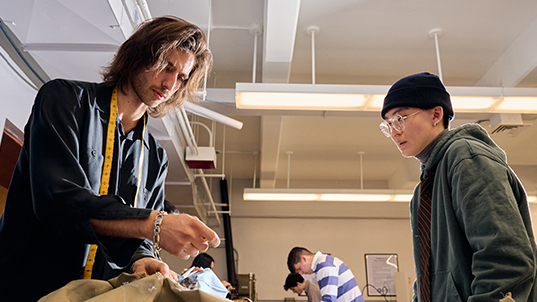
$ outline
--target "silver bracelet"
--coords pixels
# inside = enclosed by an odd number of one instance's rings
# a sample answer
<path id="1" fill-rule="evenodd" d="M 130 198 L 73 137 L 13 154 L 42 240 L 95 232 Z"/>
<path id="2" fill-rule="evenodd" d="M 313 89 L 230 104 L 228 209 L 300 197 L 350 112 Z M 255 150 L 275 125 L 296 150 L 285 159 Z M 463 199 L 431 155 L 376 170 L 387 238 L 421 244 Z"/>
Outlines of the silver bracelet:
<path id="1" fill-rule="evenodd" d="M 160 252 L 161 248 L 159 247 L 160 241 L 160 228 L 164 216 L 168 213 L 164 211 L 160 211 L 157 215 L 154 221 L 153 245 L 153 249 L 155 258 L 159 260 L 161 260 L 159 252 Z"/>

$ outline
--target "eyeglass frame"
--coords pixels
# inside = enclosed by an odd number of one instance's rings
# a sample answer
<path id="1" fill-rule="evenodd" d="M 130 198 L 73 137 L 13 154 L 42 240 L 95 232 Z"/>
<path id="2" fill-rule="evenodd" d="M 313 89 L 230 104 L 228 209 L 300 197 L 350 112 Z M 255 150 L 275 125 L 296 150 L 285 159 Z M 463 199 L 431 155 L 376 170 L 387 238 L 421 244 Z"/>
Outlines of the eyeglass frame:
<path id="1" fill-rule="evenodd" d="M 390 138 L 392 134 L 392 130 L 399 132 L 403 131 L 405 128 L 405 120 L 410 117 L 416 115 L 421 112 L 425 110 L 422 109 L 415 112 L 403 116 L 397 113 L 395 114 L 393 118 L 387 119 L 379 124 L 380 131 L 387 137 Z"/>

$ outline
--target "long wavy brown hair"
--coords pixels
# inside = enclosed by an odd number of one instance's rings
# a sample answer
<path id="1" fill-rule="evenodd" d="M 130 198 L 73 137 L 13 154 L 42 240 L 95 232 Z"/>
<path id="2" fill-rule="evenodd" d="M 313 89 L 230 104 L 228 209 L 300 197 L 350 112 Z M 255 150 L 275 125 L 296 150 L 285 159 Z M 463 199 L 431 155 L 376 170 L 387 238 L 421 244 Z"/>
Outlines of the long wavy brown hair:
<path id="1" fill-rule="evenodd" d="M 195 102 L 198 100 L 197 91 L 202 79 L 212 66 L 212 55 L 208 48 L 205 35 L 199 27 L 184 20 L 173 16 L 164 16 L 142 23 L 138 29 L 121 45 L 110 65 L 104 68 L 102 74 L 104 82 L 109 86 L 118 86 L 123 93 L 137 75 L 145 70 L 150 69 L 161 72 L 167 67 L 166 57 L 172 50 L 177 49 L 193 54 L 195 58 L 195 64 L 187 80 L 182 83 L 180 88 L 165 102 L 154 108 L 149 108 L 148 113 L 153 117 L 160 118 L 172 110 L 180 108 L 183 103 L 189 99 Z"/>

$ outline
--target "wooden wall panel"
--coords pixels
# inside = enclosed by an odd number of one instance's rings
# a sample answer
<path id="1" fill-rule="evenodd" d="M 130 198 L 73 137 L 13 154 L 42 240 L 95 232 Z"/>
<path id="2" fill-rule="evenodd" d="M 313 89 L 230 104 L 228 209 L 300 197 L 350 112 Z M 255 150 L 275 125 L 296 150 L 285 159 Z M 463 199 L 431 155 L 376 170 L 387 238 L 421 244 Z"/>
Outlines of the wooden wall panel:
<path id="1" fill-rule="evenodd" d="M 19 156 L 20 151 L 23 143 L 23 132 L 8 120 L 6 119 L 1 141 L 0 144 L 0 213 L 4 212 L 3 211 L 8 188 L 10 183 L 12 174 Z"/>

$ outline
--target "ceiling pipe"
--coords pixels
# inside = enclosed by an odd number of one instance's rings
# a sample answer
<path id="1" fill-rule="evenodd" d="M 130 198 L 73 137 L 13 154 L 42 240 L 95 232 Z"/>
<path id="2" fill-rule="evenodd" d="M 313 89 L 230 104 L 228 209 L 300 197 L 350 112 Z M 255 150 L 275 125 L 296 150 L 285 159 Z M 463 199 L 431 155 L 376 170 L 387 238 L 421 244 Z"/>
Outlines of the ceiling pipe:
<path id="1" fill-rule="evenodd" d="M 315 63 L 315 35 L 319 33 L 320 30 L 319 27 L 315 26 L 309 26 L 306 31 L 308 35 L 311 35 L 311 40 L 312 60 L 312 84 L 314 84 L 316 83 L 315 74 L 316 76 Z"/>
<path id="2" fill-rule="evenodd" d="M 210 203 L 212 210 L 210 213 L 214 213 L 219 226 L 223 226 L 222 225 L 219 214 L 220 212 L 221 211 L 217 211 L 215 203 L 212 197 L 211 191 L 208 185 L 202 169 L 197 169 L 198 174 L 202 177 L 201 178 L 202 184 L 204 188 Z"/>
<path id="3" fill-rule="evenodd" d="M 139 8 L 144 19 L 145 20 L 151 19 L 152 17 L 147 3 L 146 0 L 136 0 L 136 3 Z"/>
<path id="4" fill-rule="evenodd" d="M 287 178 L 287 189 L 289 189 L 290 185 L 290 161 L 291 155 L 294 153 L 291 151 L 287 151 L 286 153 L 288 157 L 288 161 Z"/>
<path id="5" fill-rule="evenodd" d="M 254 42 L 253 61 L 252 84 L 256 82 L 256 74 L 257 56 L 257 52 L 258 36 L 262 31 L 261 27 L 259 24 L 255 23 L 250 26 L 249 30 L 250 34 L 254 35 Z"/>
<path id="6" fill-rule="evenodd" d="M 188 122 L 188 118 L 184 109 L 182 107 L 180 110 L 176 111 L 177 115 L 177 119 L 187 142 L 187 147 L 191 148 L 191 149 L 195 155 L 199 154 L 199 150 L 198 150 L 196 141 L 195 140 L 194 135 L 191 128 L 189 123 L 186 122 Z"/>
<path id="7" fill-rule="evenodd" d="M 207 37 L 207 48 L 209 48 L 210 40 L 211 27 L 212 11 L 212 0 L 209 0 L 209 14 L 208 18 Z M 203 93 L 202 100 L 204 101 L 206 100 L 207 90 L 207 83 L 208 73 L 208 69 L 206 69 L 205 72 L 204 80 L 203 85 L 203 90 L 202 95 Z"/>
<path id="8" fill-rule="evenodd" d="M 438 69 L 438 75 L 441 81 L 443 82 L 442 71 L 440 59 L 439 47 L 438 38 L 442 33 L 442 30 L 439 28 L 435 28 L 429 31 L 429 36 L 434 38 L 435 42 L 436 53 Z"/>
<path id="9" fill-rule="evenodd" d="M 209 135 L 209 147 L 213 147 L 213 136 L 212 132 L 209 128 L 208 126 L 201 122 L 195 121 L 191 121 L 190 124 L 193 124 L 198 125 L 206 129 Z"/>
<path id="10" fill-rule="evenodd" d="M 206 108 L 199 105 L 194 104 L 190 102 L 185 102 L 183 105 L 184 110 L 196 115 L 215 121 L 220 123 L 234 128 L 238 130 L 241 130 L 243 126 L 243 123 L 239 121 L 224 115 L 211 110 Z"/>
<path id="11" fill-rule="evenodd" d="M 362 152 L 358 152 L 358 154 L 360 158 L 360 184 L 361 184 L 360 188 L 363 189 L 364 189 L 363 180 L 363 155 L 366 153 L 361 151 Z"/>

